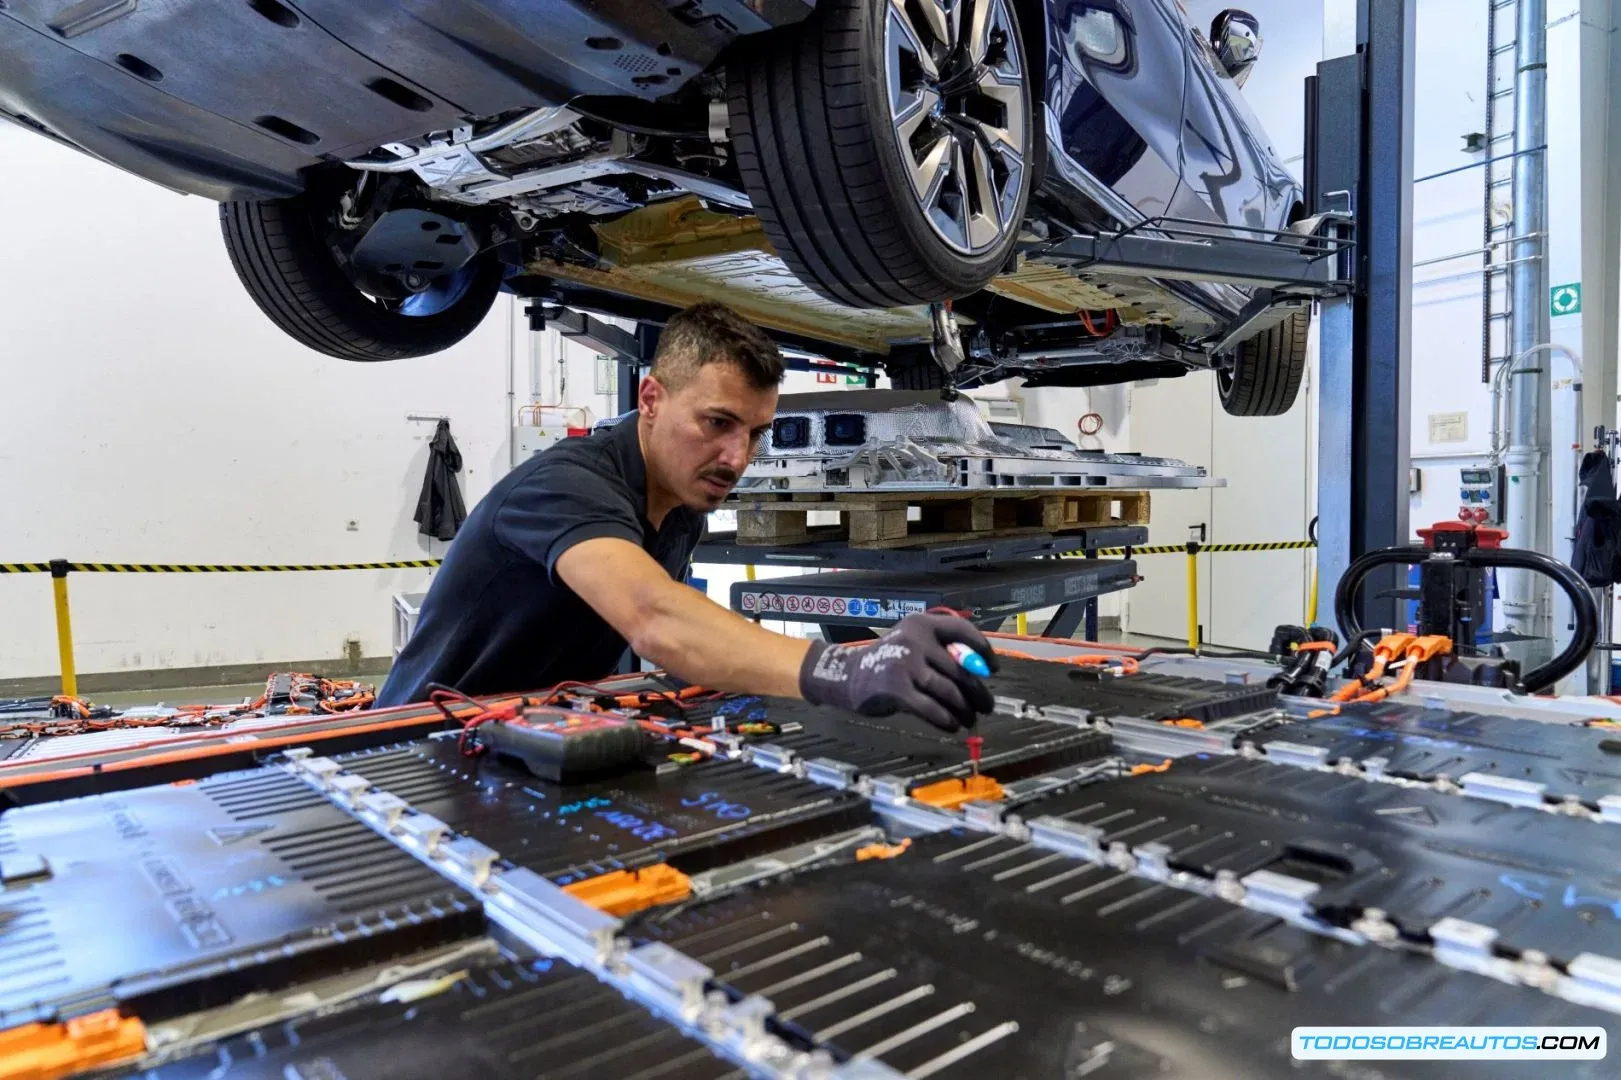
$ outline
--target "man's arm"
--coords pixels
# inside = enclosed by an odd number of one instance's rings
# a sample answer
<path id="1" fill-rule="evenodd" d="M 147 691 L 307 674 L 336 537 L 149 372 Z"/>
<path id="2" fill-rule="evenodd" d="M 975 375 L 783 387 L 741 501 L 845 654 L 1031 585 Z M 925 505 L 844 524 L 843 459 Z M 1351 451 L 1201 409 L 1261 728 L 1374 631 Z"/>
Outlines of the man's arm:
<path id="1" fill-rule="evenodd" d="M 800 672 L 811 643 L 769 631 L 714 603 L 697 590 L 676 581 L 638 545 L 617 538 L 595 538 L 571 546 L 556 559 L 555 573 L 630 644 L 635 653 L 692 683 L 718 690 L 800 698 Z"/>

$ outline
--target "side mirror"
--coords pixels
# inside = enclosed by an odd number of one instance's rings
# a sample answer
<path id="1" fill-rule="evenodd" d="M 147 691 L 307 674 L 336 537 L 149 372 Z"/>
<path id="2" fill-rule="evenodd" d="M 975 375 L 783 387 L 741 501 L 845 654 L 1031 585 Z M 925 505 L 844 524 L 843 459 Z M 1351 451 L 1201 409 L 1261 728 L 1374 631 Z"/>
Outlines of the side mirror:
<path id="1" fill-rule="evenodd" d="M 1243 86 L 1261 53 L 1262 40 L 1258 18 L 1247 12 L 1235 9 L 1227 9 L 1218 14 L 1212 24 L 1210 38 L 1211 44 L 1222 67 L 1239 87 Z"/>

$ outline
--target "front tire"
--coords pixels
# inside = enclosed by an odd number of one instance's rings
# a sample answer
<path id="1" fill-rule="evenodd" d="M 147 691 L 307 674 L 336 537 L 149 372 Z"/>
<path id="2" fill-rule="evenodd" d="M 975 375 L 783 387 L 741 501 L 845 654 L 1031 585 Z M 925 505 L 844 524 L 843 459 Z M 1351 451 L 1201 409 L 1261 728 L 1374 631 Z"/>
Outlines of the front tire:
<path id="1" fill-rule="evenodd" d="M 1219 395 L 1225 411 L 1234 416 L 1276 416 L 1288 413 L 1297 398 L 1306 366 L 1310 311 L 1298 311 L 1277 325 L 1242 343 L 1231 368 L 1217 373 Z"/>
<path id="2" fill-rule="evenodd" d="M 473 331 L 489 311 L 502 282 L 503 267 L 489 252 L 478 256 L 457 272 L 401 303 L 391 304 L 368 296 L 352 282 L 322 239 L 308 194 L 282 200 L 222 203 L 219 213 L 226 246 L 241 283 L 267 317 L 294 340 L 326 355 L 353 361 L 384 361 L 431 354 L 452 347 Z"/>
<path id="3" fill-rule="evenodd" d="M 928 0 L 901 7 L 884 0 L 823 0 L 805 23 L 767 39 L 754 39 L 728 66 L 730 119 L 740 173 L 767 236 L 799 280 L 830 300 L 857 308 L 909 306 L 963 297 L 984 287 L 1006 264 L 1014 249 L 1027 205 L 1036 154 L 1029 69 L 1011 0 L 964 0 L 950 7 Z"/>

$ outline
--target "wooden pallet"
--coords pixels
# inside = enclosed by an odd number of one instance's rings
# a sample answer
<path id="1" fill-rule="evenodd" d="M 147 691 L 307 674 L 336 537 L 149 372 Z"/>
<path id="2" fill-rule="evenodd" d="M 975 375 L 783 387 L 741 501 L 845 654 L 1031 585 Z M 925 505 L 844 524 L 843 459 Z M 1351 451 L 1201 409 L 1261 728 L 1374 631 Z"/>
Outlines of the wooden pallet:
<path id="1" fill-rule="evenodd" d="M 888 548 L 940 542 L 1071 531 L 1108 526 L 1149 524 L 1150 493 L 1108 490 L 1060 493 L 1002 492 L 968 495 L 952 492 L 893 495 L 849 494 L 750 494 L 730 499 L 727 505 L 738 513 L 737 543 L 752 546 L 784 546 L 824 540 L 844 540 L 855 548 Z M 818 527 L 808 525 L 809 512 L 834 512 L 841 516 L 839 525 Z M 920 512 L 918 520 L 909 520 L 909 510 L 915 506 Z"/>

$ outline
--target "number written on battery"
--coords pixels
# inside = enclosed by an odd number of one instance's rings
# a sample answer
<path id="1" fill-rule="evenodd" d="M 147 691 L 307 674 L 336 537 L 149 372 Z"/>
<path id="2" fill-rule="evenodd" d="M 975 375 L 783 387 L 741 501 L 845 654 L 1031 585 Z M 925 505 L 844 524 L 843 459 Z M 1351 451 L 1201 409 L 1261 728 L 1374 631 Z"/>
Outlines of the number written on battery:
<path id="1" fill-rule="evenodd" d="M 739 820 L 749 817 L 752 812 L 749 807 L 724 800 L 719 792 L 702 792 L 694 798 L 685 798 L 680 802 L 683 807 L 702 808 L 718 819 L 727 820 Z"/>
<path id="2" fill-rule="evenodd" d="M 655 842 L 672 838 L 678 835 L 676 830 L 666 825 L 648 821 L 636 815 L 621 811 L 598 811 L 594 816 L 618 827 L 643 841 Z"/>

